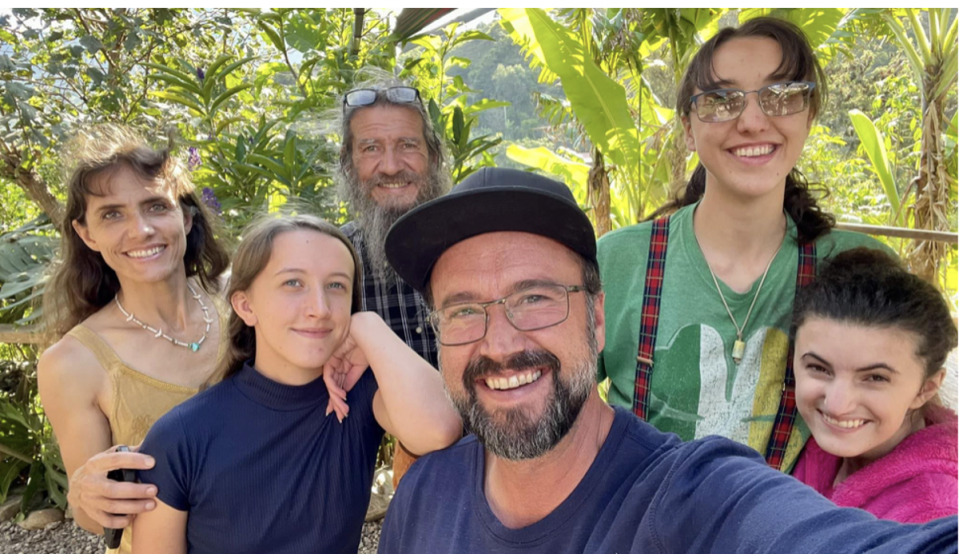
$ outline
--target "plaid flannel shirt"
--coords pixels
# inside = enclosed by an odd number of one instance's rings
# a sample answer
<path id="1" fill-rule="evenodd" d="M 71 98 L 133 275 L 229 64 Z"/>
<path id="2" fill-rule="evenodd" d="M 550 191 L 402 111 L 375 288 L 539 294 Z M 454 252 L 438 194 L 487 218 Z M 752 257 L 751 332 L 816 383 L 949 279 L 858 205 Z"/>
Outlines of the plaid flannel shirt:
<path id="1" fill-rule="evenodd" d="M 363 265 L 363 273 L 361 277 L 362 295 L 361 311 L 372 311 L 378 314 L 401 339 L 436 369 L 438 364 L 435 334 L 428 320 L 429 310 L 423 297 L 409 285 L 397 277 L 391 282 L 384 282 L 377 278 L 369 266 L 362 232 L 353 221 L 340 228 L 352 242 Z"/>

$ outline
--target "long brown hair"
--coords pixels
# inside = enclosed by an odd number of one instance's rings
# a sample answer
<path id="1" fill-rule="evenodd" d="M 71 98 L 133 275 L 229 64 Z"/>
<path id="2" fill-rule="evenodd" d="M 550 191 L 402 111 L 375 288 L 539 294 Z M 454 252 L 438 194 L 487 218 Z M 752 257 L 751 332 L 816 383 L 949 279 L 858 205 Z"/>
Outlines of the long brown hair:
<path id="1" fill-rule="evenodd" d="M 361 305 L 361 281 L 362 269 L 360 260 L 350 240 L 335 226 L 316 216 L 304 214 L 281 216 L 264 216 L 250 224 L 243 233 L 243 238 L 236 251 L 226 295 L 229 303 L 236 292 L 248 290 L 270 260 L 275 239 L 281 234 L 298 230 L 309 230 L 330 236 L 338 240 L 346 246 L 353 260 L 354 270 L 352 285 L 351 313 L 355 313 Z M 245 362 L 256 357 L 255 329 L 247 325 L 233 309 L 229 317 L 228 330 L 227 352 L 224 359 L 223 375 L 230 376 L 240 370 Z"/>
<path id="2" fill-rule="evenodd" d="M 171 154 L 172 145 L 162 150 L 152 149 L 139 134 L 127 127 L 115 125 L 99 125 L 79 134 L 70 141 L 62 154 L 65 166 L 67 201 L 66 212 L 59 226 L 61 241 L 58 259 L 54 262 L 43 300 L 44 317 L 48 342 L 55 342 L 73 327 L 94 314 L 112 300 L 121 288 L 115 271 L 108 266 L 101 255 L 87 247 L 73 227 L 73 221 L 86 225 L 87 197 L 101 194 L 95 186 L 100 179 L 108 179 L 123 166 L 128 167 L 143 179 L 171 187 L 182 209 L 193 213 L 192 229 L 187 233 L 184 260 L 187 277 L 195 276 L 206 291 L 219 292 L 218 278 L 229 265 L 229 255 L 215 237 L 215 227 L 210 213 L 197 196 L 188 172 L 181 162 Z"/>
<path id="3" fill-rule="evenodd" d="M 719 88 L 714 77 L 712 63 L 716 50 L 725 43 L 737 38 L 760 37 L 772 39 L 781 46 L 782 60 L 772 77 L 776 79 L 810 81 L 816 85 L 811 93 L 809 110 L 812 118 L 817 117 L 826 100 L 828 87 L 825 75 L 804 33 L 795 25 L 787 21 L 771 17 L 759 17 L 748 21 L 738 28 L 724 28 L 703 45 L 691 61 L 681 81 L 677 95 L 676 110 L 682 119 L 690 117 L 691 105 L 690 99 L 697 89 L 706 91 Z M 796 223 L 799 242 L 809 242 L 828 232 L 835 224 L 835 219 L 819 207 L 806 178 L 799 169 L 793 168 L 786 178 L 783 208 Z M 677 197 L 654 212 L 650 219 L 675 211 L 684 206 L 697 202 L 705 193 L 707 169 L 699 162 L 686 186 Z"/>

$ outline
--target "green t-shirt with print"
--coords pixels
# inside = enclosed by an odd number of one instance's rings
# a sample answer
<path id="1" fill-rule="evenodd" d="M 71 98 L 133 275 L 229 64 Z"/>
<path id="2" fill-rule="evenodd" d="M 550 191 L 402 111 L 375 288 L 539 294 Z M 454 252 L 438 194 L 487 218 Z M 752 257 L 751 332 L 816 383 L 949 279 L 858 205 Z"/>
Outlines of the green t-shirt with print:
<path id="1" fill-rule="evenodd" d="M 671 218 L 657 336 L 655 346 L 647 420 L 661 430 L 678 434 L 684 441 L 717 434 L 748 445 L 764 455 L 780 400 L 789 342 L 788 335 L 795 292 L 799 250 L 794 222 L 788 216 L 786 240 L 772 263 L 743 334 L 746 349 L 740 364 L 732 360 L 732 348 L 738 334 L 721 300 L 693 231 L 694 204 L 680 209 Z M 599 361 L 599 379 L 610 378 L 609 402 L 631 409 L 635 386 L 640 321 L 652 221 L 607 233 L 598 243 L 598 259 L 605 292 L 606 344 Z M 834 230 L 816 240 L 817 266 L 840 252 L 862 246 L 892 251 L 866 234 Z M 759 286 L 759 278 L 746 293 L 737 293 L 719 281 L 730 310 L 741 325 Z M 799 417 L 786 451 L 783 469 L 790 469 L 810 432 Z"/>

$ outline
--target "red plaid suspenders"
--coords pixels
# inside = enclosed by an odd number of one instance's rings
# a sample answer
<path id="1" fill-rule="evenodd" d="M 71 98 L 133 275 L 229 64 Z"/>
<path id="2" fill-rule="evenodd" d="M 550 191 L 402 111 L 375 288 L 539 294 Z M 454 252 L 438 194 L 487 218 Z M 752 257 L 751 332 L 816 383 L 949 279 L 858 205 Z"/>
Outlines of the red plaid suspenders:
<path id="1" fill-rule="evenodd" d="M 650 387 L 653 365 L 653 355 L 656 341 L 668 242 L 669 226 L 669 216 L 654 220 L 649 249 L 641 316 L 633 405 L 633 413 L 645 420 L 649 411 Z M 780 405 L 774 423 L 772 436 L 766 454 L 767 464 L 776 469 L 780 469 L 796 417 L 795 384 L 792 365 L 793 347 L 790 342 Z M 800 245 L 797 278 L 797 290 L 812 281 L 816 273 L 816 250 L 814 241 Z"/>
<path id="2" fill-rule="evenodd" d="M 633 412 L 642 419 L 646 420 L 649 402 L 650 384 L 661 300 L 661 296 L 669 234 L 669 216 L 654 220 L 650 243 L 645 280 L 643 301 L 641 315 L 635 384 L 633 402 Z"/>
<path id="3" fill-rule="evenodd" d="M 774 422 L 772 435 L 767 447 L 765 458 L 768 464 L 774 469 L 781 470 L 789 440 L 794 424 L 796 415 L 795 382 L 793 367 L 794 343 L 790 340 L 787 356 L 784 380 L 779 408 Z M 796 285 L 797 294 L 800 288 L 812 282 L 816 274 L 816 248 L 814 242 L 808 242 L 800 245 Z"/>

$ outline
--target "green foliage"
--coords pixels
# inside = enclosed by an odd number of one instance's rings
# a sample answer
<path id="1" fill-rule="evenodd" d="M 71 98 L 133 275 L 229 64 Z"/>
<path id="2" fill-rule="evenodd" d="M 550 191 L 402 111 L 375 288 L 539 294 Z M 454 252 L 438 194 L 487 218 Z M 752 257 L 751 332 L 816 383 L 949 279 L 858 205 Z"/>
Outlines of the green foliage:
<path id="1" fill-rule="evenodd" d="M 61 457 L 49 424 L 43 414 L 37 394 L 35 364 L 30 362 L 17 362 L 0 359 L 0 502 L 4 501 L 12 487 L 22 490 L 21 513 L 25 514 L 38 507 L 53 505 L 66 508 L 66 492 L 68 483 Z"/>
<path id="2" fill-rule="evenodd" d="M 528 42 L 530 50 L 536 50 L 547 67 L 561 79 L 565 94 L 578 121 L 584 127 L 593 143 L 614 163 L 623 168 L 629 180 L 630 169 L 639 166 L 638 132 L 630 114 L 624 86 L 612 79 L 589 57 L 585 46 L 575 35 L 552 20 L 542 9 L 500 9 L 504 24 L 516 40 Z"/>
<path id="3" fill-rule="evenodd" d="M 543 137 L 546 131 L 536 109 L 538 96 L 544 94 L 561 98 L 563 94 L 560 86 L 537 83 L 537 72 L 529 67 L 517 46 L 512 42 L 498 23 L 491 22 L 477 28 L 493 38 L 495 42 L 485 41 L 472 41 L 459 45 L 454 52 L 457 57 L 472 60 L 468 67 L 451 67 L 447 73 L 454 77 L 458 75 L 476 92 L 469 93 L 468 102 L 472 103 L 484 98 L 508 100 L 508 105 L 481 112 L 475 133 L 501 136 L 505 140 L 519 141 L 533 137 Z M 557 141 L 561 141 L 562 137 L 552 137 Z M 496 149 L 504 149 L 502 145 Z"/>
<path id="4" fill-rule="evenodd" d="M 26 324 L 35 321 L 39 316 L 38 302 L 42 294 L 47 268 L 53 257 L 58 241 L 52 234 L 52 226 L 46 216 L 42 216 L 22 227 L 0 236 L 0 324 Z"/>
<path id="5" fill-rule="evenodd" d="M 560 177 L 572 190 L 579 204 L 586 204 L 588 172 L 590 168 L 588 164 L 561 156 L 545 147 L 531 149 L 513 144 L 508 147 L 506 154 L 509 158 L 525 166 L 539 169 L 547 173 Z"/>
<path id="6" fill-rule="evenodd" d="M 943 213 L 952 232 L 956 230 L 957 109 L 956 102 L 956 9 L 804 8 L 725 9 L 651 8 L 502 9 L 503 22 L 470 29 L 454 23 L 432 36 L 417 37 L 397 56 L 385 12 L 367 10 L 360 16 L 352 9 L 14 9 L 0 16 L 0 234 L 0 324 L 34 321 L 40 312 L 30 305 L 41 295 L 43 270 L 53 254 L 57 237 L 41 214 L 62 202 L 59 151 L 73 132 L 98 121 L 130 124 L 161 140 L 174 135 L 189 152 L 193 180 L 206 198 L 218 198 L 227 235 L 233 236 L 253 215 L 297 199 L 319 215 L 341 224 L 346 214 L 331 192 L 338 138 L 329 119 L 341 109 L 336 100 L 354 85 L 359 68 L 376 67 L 398 74 L 420 88 L 432 122 L 445 138 L 457 182 L 484 165 L 514 165 L 554 175 L 568 183 L 595 222 L 598 218 L 589 189 L 590 168 L 609 171 L 611 226 L 631 225 L 662 203 L 671 188 L 681 184 L 698 159 L 687 151 L 673 107 L 677 82 L 698 46 L 724 26 L 765 14 L 783 17 L 799 25 L 810 38 L 830 80 L 831 98 L 813 128 L 799 166 L 829 193 L 822 203 L 842 220 L 879 224 L 915 225 L 916 217 L 906 201 L 923 159 L 923 133 L 935 132 L 946 190 Z M 23 392 L 0 392 L 0 497 L 10 486 L 30 485 L 27 503 L 59 502 L 59 464 L 29 378 Z M 955 300 L 957 255 L 954 247 L 945 254 L 944 282 Z M 935 119 L 923 120 L 925 105 L 938 108 Z M 911 244 L 897 239 L 886 241 L 904 253 Z M 0 344 L 0 358 L 11 358 L 12 347 Z M 361 21 L 360 38 L 354 38 L 354 24 Z"/>
<path id="7" fill-rule="evenodd" d="M 854 36 L 843 28 L 852 20 L 846 9 L 838 8 L 753 8 L 740 11 L 739 16 L 740 23 L 761 16 L 771 16 L 783 18 L 795 24 L 803 30 L 809 40 L 811 45 L 817 52 L 821 64 L 826 65 L 839 50 L 849 53 Z"/>
<path id="8" fill-rule="evenodd" d="M 474 128 L 479 120 L 478 114 L 487 110 L 509 106 L 508 102 L 474 99 L 473 103 L 469 103 L 469 94 L 477 92 L 467 86 L 461 75 L 451 74 L 451 70 L 470 67 L 470 60 L 453 54 L 454 50 L 470 42 L 494 40 L 488 35 L 478 30 L 458 32 L 459 25 L 455 23 L 440 31 L 438 36 L 420 36 L 410 42 L 417 47 L 407 53 L 400 77 L 411 79 L 426 99 L 428 111 L 434 127 L 443 134 L 450 157 L 453 180 L 456 184 L 481 167 L 495 165 L 493 150 L 503 139 L 488 135 L 472 136 Z"/>
<path id="9" fill-rule="evenodd" d="M 884 138 L 870 119 L 858 109 L 850 110 L 849 115 L 862 144 L 872 164 L 871 168 L 877 175 L 892 209 L 893 221 L 902 227 L 904 216 L 901 209 L 901 204 L 886 149 Z"/>
<path id="10" fill-rule="evenodd" d="M 550 82 L 559 79 L 566 100 L 544 95 L 538 97 L 541 110 L 554 128 L 566 129 L 565 134 L 575 133 L 572 142 L 582 150 L 589 150 L 589 143 L 598 148 L 598 154 L 610 162 L 608 173 L 612 187 L 618 194 L 612 197 L 611 209 L 618 224 L 627 224 L 642 208 L 644 190 L 640 186 L 642 170 L 640 126 L 635 116 L 640 112 L 635 105 L 640 96 L 640 87 L 638 79 L 639 59 L 633 55 L 623 55 L 621 46 L 640 43 L 639 24 L 634 18 L 636 10 L 562 10 L 560 20 L 555 21 L 542 10 L 502 8 L 499 12 L 503 18 L 501 24 L 515 42 L 523 47 L 532 66 L 540 68 L 539 81 Z M 563 168 L 561 164 L 536 164 L 531 167 Z M 532 160 L 529 156 L 512 156 L 514 160 Z M 596 221 L 608 215 L 593 212 Z M 556 173 L 561 178 L 567 177 L 562 173 Z"/>

